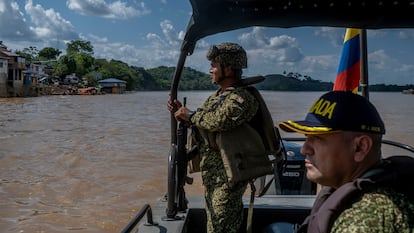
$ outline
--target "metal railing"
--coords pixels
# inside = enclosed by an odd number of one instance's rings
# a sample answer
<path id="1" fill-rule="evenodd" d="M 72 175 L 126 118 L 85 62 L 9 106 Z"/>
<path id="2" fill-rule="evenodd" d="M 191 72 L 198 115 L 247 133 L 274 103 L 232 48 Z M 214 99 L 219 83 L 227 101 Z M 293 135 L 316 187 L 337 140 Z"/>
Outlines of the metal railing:
<path id="1" fill-rule="evenodd" d="M 121 232 L 122 233 L 130 233 L 134 228 L 141 220 L 146 214 L 147 217 L 147 223 L 145 224 L 152 225 L 158 225 L 153 220 L 152 210 L 149 204 L 145 204 L 137 214 L 128 224 Z"/>

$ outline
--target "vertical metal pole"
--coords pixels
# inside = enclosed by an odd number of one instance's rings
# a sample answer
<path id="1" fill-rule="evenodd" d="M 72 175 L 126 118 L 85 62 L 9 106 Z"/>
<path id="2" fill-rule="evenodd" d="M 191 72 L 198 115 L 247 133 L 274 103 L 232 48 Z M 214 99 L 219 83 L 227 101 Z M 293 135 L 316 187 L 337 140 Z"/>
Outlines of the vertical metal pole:
<path id="1" fill-rule="evenodd" d="M 361 95 L 369 99 L 369 95 L 368 84 L 369 86 L 368 77 L 368 71 L 367 44 L 366 29 L 361 29 L 360 38 L 360 56 L 361 62 L 360 66 L 361 78 L 360 83 L 361 91 Z"/>

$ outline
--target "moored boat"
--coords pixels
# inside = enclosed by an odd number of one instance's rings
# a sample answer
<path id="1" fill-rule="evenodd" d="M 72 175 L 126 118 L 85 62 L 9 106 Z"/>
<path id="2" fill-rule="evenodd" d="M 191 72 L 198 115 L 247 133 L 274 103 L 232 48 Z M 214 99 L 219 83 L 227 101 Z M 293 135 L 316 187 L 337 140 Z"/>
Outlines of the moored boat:
<path id="1" fill-rule="evenodd" d="M 100 89 L 101 88 L 91 87 L 88 87 L 84 88 L 78 88 L 77 90 L 77 94 L 80 95 L 92 95 L 103 94 Z"/>
<path id="2" fill-rule="evenodd" d="M 403 28 L 414 28 L 414 15 L 410 13 L 414 7 L 409 1 L 401 1 L 397 4 L 391 1 L 362 4 L 358 1 L 349 1 L 346 6 L 341 0 L 308 2 L 296 1 L 260 1 L 248 0 L 244 1 L 220 0 L 205 1 L 201 0 L 190 0 L 193 10 L 181 48 L 181 52 L 171 86 L 171 99 L 176 99 L 179 82 L 186 58 L 193 53 L 197 41 L 207 36 L 236 29 L 254 26 L 260 26 L 288 28 L 306 26 L 325 26 L 361 29 L 361 92 L 363 96 L 369 97 L 368 86 L 366 42 L 365 30 L 370 29 Z M 281 222 L 300 223 L 310 213 L 317 189 L 302 185 L 307 183 L 302 173 L 300 147 L 304 138 L 283 138 L 285 157 L 285 164 L 298 163 L 300 167 L 295 171 L 289 171 L 287 166 L 276 168 L 273 176 L 262 177 L 256 181 L 257 191 L 253 196 L 245 198 L 245 215 L 243 233 L 250 227 L 250 232 L 264 232 L 268 225 L 277 221 Z M 171 116 L 171 140 L 168 173 L 168 194 L 160 195 L 160 199 L 156 206 L 145 205 L 122 231 L 123 232 L 173 232 L 181 233 L 188 232 L 205 232 L 206 220 L 204 209 L 204 200 L 202 196 L 186 197 L 184 177 L 180 177 L 183 171 L 188 172 L 181 164 L 188 164 L 177 153 L 178 140 L 177 135 L 178 128 L 175 119 Z M 407 154 L 413 156 L 414 150 L 412 146 L 388 140 L 382 140 L 385 144 L 405 149 Z M 292 187 L 292 181 L 299 181 L 300 185 Z M 348 14 L 343 10 L 344 6 L 354 14 Z M 283 183 L 283 177 L 287 177 L 287 181 Z M 251 206 L 254 212 L 249 212 Z M 146 222 L 141 220 L 146 216 Z"/>
<path id="3" fill-rule="evenodd" d="M 404 90 L 401 92 L 404 94 L 414 94 L 414 89 L 410 89 L 412 88 Z"/>

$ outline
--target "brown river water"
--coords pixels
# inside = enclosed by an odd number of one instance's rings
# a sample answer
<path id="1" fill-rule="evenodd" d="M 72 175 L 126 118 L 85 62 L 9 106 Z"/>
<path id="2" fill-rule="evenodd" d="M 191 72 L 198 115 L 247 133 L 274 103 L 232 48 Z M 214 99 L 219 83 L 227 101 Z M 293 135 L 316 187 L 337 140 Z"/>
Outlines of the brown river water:
<path id="1" fill-rule="evenodd" d="M 31 98 L 14 98 L 0 99 L 0 232 L 33 233 L 62 232 L 66 233 L 87 232 L 120 232 L 145 203 L 153 204 L 164 195 L 167 189 L 167 161 L 170 144 L 170 115 L 166 108 L 168 92 L 137 92 L 120 95 L 72 96 L 47 96 Z M 396 140 L 410 145 L 414 144 L 414 124 L 412 120 L 414 115 L 414 95 L 407 95 L 399 93 L 374 93 L 370 93 L 370 98 L 382 115 L 387 127 L 387 133 L 385 139 Z M 261 91 L 275 120 L 302 119 L 314 100 L 321 95 L 321 92 L 279 92 Z M 186 96 L 189 108 L 196 108 L 211 92 L 181 92 L 178 97 Z M 202 189 L 200 180 L 196 173 L 194 184 L 185 186 L 187 195 L 200 194 Z"/>

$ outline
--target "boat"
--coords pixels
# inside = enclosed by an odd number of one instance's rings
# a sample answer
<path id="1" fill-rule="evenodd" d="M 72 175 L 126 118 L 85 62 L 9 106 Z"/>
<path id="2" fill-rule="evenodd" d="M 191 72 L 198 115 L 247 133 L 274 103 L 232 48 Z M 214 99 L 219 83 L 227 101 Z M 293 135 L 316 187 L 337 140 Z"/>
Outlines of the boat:
<path id="1" fill-rule="evenodd" d="M 91 87 L 86 87 L 84 88 L 78 88 L 77 90 L 77 94 L 80 95 L 93 95 L 102 94 L 101 90 L 99 89 L 101 88 Z"/>
<path id="2" fill-rule="evenodd" d="M 414 89 L 410 88 L 411 89 L 406 89 L 401 92 L 404 94 L 414 94 Z"/>
<path id="3" fill-rule="evenodd" d="M 366 30 L 373 29 L 404 28 L 414 28 L 414 4 L 408 0 L 393 1 L 387 0 L 371 2 L 362 2 L 358 0 L 343 1 L 339 0 L 313 0 L 299 1 L 283 0 L 273 1 L 251 0 L 190 0 L 193 11 L 190 17 L 171 85 L 171 99 L 176 99 L 180 79 L 186 59 L 194 52 L 197 41 L 207 36 L 242 28 L 257 26 L 283 28 L 291 28 L 308 26 L 315 27 L 323 26 L 361 29 L 361 79 L 360 84 L 361 94 L 369 99 L 367 63 L 367 48 Z M 241 232 L 264 232 L 267 226 L 274 222 L 280 222 L 301 223 L 310 212 L 317 192 L 312 184 L 302 187 L 307 181 L 300 175 L 304 168 L 300 166 L 301 162 L 300 145 L 306 138 L 282 138 L 285 155 L 285 164 L 299 164 L 295 170 L 290 171 L 288 166 L 276 170 L 273 176 L 266 176 L 258 179 L 256 193 L 244 199 L 245 218 Z M 158 232 L 166 232 L 185 233 L 196 232 L 201 233 L 205 232 L 206 221 L 203 196 L 186 196 L 185 185 L 191 183 L 187 178 L 187 156 L 182 154 L 183 146 L 179 139 L 186 133 L 171 115 L 171 136 L 170 153 L 168 157 L 168 181 L 167 194 L 160 194 L 160 198 L 156 205 L 145 204 L 122 230 L 122 233 L 137 232 L 143 233 Z M 409 155 L 414 156 L 414 147 L 401 143 L 384 139 L 383 144 L 404 149 Z M 291 186 L 292 177 L 284 184 L 281 179 L 287 174 L 296 174 L 297 180 L 301 185 L 296 187 Z M 184 152 L 189 154 L 190 150 L 185 147 Z M 294 159 L 297 154 L 299 159 Z"/>

